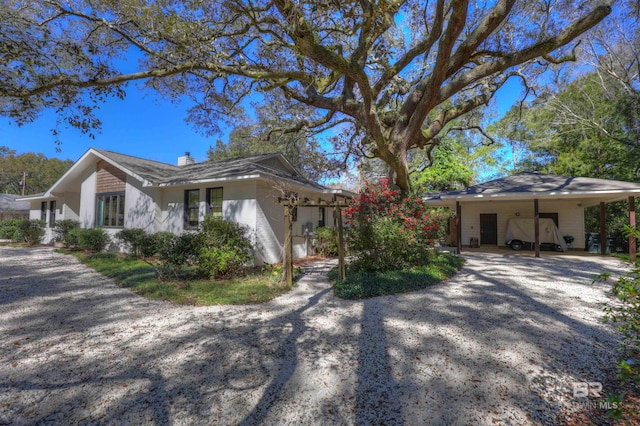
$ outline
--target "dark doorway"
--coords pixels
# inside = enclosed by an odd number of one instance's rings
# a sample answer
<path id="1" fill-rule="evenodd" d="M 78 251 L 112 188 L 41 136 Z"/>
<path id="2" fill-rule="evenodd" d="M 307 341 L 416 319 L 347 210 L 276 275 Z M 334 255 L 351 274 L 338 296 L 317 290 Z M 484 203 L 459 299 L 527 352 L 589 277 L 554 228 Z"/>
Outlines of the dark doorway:
<path id="1" fill-rule="evenodd" d="M 497 245 L 497 214 L 480 214 L 480 245 Z"/>
<path id="2" fill-rule="evenodd" d="M 557 228 L 559 226 L 558 223 L 558 213 L 539 213 L 539 217 L 542 218 L 549 218 L 553 220 Z"/>

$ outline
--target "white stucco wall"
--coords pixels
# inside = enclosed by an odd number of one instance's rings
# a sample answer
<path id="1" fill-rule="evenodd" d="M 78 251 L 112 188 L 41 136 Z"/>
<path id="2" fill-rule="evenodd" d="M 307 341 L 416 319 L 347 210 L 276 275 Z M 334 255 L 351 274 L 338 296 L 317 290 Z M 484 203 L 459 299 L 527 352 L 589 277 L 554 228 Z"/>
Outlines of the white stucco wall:
<path id="1" fill-rule="evenodd" d="M 162 193 L 162 211 L 159 226 L 157 231 L 170 232 L 178 234 L 183 231 L 183 212 L 184 190 L 179 188 L 163 188 Z"/>
<path id="2" fill-rule="evenodd" d="M 60 219 L 66 219 L 80 221 L 80 215 L 79 217 L 80 209 L 80 192 L 65 192 L 64 197 L 64 203 L 62 209 L 62 214 Z"/>
<path id="3" fill-rule="evenodd" d="M 283 261 L 284 227 L 284 209 L 281 205 L 277 204 L 277 195 L 273 188 L 261 181 L 257 186 L 256 232 L 256 263 L 275 263 Z"/>
<path id="4" fill-rule="evenodd" d="M 258 250 L 262 255 L 261 262 L 271 263 L 282 262 L 284 257 L 283 249 L 284 243 L 284 207 L 277 203 L 277 198 L 281 193 L 268 182 L 260 182 L 258 186 L 257 196 L 258 194 L 257 222 L 256 231 Z M 310 227 L 313 232 L 317 227 L 319 219 L 319 207 L 299 207 L 296 221 L 292 225 L 293 258 L 301 258 L 313 253 L 311 245 L 312 236 L 304 234 L 304 230 Z M 333 217 L 332 208 L 326 207 L 325 212 L 325 226 L 333 228 Z M 302 191 L 297 191 L 300 198 L 306 197 L 312 200 L 317 200 L 320 194 Z M 329 201 L 331 197 L 326 195 L 325 199 Z"/>
<path id="5" fill-rule="evenodd" d="M 41 201 L 31 201 L 30 204 L 29 219 L 32 220 L 40 220 L 41 218 Z"/>
<path id="6" fill-rule="evenodd" d="M 125 195 L 125 207 L 124 228 L 132 229 L 130 228 L 143 229 L 149 233 L 155 232 L 156 201 L 155 197 L 158 191 L 156 188 L 143 187 L 137 179 L 127 176 Z"/>
<path id="7" fill-rule="evenodd" d="M 96 175 L 95 171 L 90 171 L 84 177 L 81 184 L 80 197 L 81 201 L 79 219 L 82 228 L 90 228 L 94 227 L 95 221 L 96 191 Z"/>
<path id="8" fill-rule="evenodd" d="M 242 181 L 222 184 L 183 187 L 163 188 L 161 193 L 157 197 L 160 201 L 162 209 L 157 226 L 157 230 L 178 233 L 184 232 L 184 194 L 187 189 L 198 189 L 200 193 L 199 214 L 199 219 L 201 223 L 207 213 L 206 196 L 206 188 L 223 187 L 223 219 L 232 220 L 251 228 L 251 237 L 255 239 L 256 217 L 256 181 Z"/>
<path id="9" fill-rule="evenodd" d="M 244 225 L 250 229 L 250 237 L 253 243 L 255 243 L 256 233 L 256 210 L 257 208 L 256 195 L 257 188 L 256 181 L 241 181 L 239 182 L 234 182 L 223 185 L 223 218 L 226 220 L 231 220 Z M 206 213 L 206 195 L 205 191 L 201 191 L 201 205 L 200 214 L 202 219 Z"/>
<path id="10" fill-rule="evenodd" d="M 507 220 L 511 218 L 532 218 L 534 214 L 533 200 L 525 201 L 485 202 L 477 202 L 461 203 L 462 211 L 462 246 L 468 245 L 471 237 L 480 239 L 480 214 L 497 214 L 498 238 L 498 246 L 504 246 Z M 578 201 L 544 201 L 540 200 L 539 205 L 539 213 L 558 213 L 558 226 L 560 235 L 572 235 L 575 239 L 572 247 L 578 249 L 584 248 L 584 207 L 580 206 Z"/>

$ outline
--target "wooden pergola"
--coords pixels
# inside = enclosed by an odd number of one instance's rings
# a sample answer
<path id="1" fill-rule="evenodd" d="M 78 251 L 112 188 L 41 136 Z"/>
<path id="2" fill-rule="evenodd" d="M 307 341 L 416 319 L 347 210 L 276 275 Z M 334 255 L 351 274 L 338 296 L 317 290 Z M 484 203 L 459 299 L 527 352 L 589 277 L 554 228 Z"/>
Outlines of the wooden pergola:
<path id="1" fill-rule="evenodd" d="M 286 284 L 290 286 L 293 284 L 293 248 L 292 235 L 293 209 L 300 207 L 329 207 L 334 209 L 334 216 L 337 222 L 338 236 L 337 234 L 338 257 L 338 262 L 339 279 L 344 279 L 346 275 L 345 263 L 343 226 L 342 217 L 342 209 L 350 206 L 346 196 L 340 201 L 335 194 L 330 202 L 322 199 L 314 200 L 306 198 L 300 199 L 296 197 L 285 198 L 279 197 L 278 201 L 284 208 L 285 231 L 284 246 L 284 258 L 285 280 Z"/>

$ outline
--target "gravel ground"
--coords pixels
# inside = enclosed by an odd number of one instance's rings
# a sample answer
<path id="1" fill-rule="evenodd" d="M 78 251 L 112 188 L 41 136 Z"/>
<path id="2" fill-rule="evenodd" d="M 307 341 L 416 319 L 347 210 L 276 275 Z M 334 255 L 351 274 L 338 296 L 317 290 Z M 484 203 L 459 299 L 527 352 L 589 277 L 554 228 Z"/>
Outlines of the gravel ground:
<path id="1" fill-rule="evenodd" d="M 619 272 L 620 262 L 611 258 L 566 256 L 535 258 L 483 253 L 466 253 L 467 263 L 458 275 L 446 282 L 418 292 L 354 302 L 335 299 L 324 276 L 327 263 L 310 269 L 295 290 L 264 305 L 195 307 L 145 300 L 78 263 L 73 257 L 56 254 L 49 248 L 23 249 L 0 247 L 0 424 L 124 424 L 468 424 L 552 424 L 560 422 L 563 414 L 588 399 L 573 399 L 570 383 L 601 381 L 616 355 L 617 335 L 599 322 L 608 284 L 590 284 L 595 272 Z"/>

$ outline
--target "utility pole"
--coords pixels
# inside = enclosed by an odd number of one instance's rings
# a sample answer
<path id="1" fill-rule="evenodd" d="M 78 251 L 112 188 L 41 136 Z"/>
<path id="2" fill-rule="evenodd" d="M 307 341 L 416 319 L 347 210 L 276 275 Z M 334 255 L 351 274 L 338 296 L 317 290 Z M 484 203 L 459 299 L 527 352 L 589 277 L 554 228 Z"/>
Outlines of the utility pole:
<path id="1" fill-rule="evenodd" d="M 26 195 L 25 194 L 26 179 L 27 175 L 26 171 L 23 171 L 22 188 L 22 196 Z"/>

